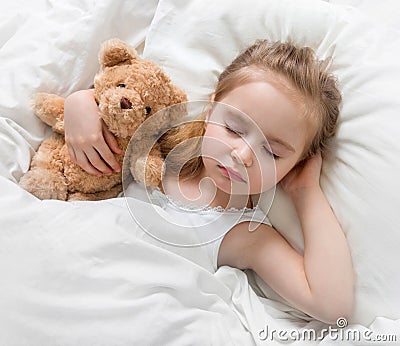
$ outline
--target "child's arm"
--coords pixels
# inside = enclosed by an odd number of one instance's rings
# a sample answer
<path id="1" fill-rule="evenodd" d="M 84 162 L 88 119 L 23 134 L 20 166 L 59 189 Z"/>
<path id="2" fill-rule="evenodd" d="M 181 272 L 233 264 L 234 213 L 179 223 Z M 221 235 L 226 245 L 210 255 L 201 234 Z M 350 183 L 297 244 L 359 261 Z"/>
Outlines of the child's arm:
<path id="1" fill-rule="evenodd" d="M 83 169 L 89 173 L 100 176 L 102 173 L 111 174 L 113 169 L 118 172 L 121 169 L 113 154 L 121 152 L 113 135 L 107 128 L 102 120 L 99 116 L 99 110 L 94 98 L 93 90 L 82 90 L 74 93 L 66 98 L 64 108 L 64 117 L 65 139 L 71 159 Z"/>
<path id="2" fill-rule="evenodd" d="M 307 162 L 303 169 L 295 171 L 289 175 L 282 183 L 283 188 L 291 195 L 301 222 L 304 236 L 304 257 L 297 253 L 281 235 L 271 227 L 261 224 L 255 232 L 249 232 L 247 223 L 238 225 L 226 235 L 221 246 L 220 253 L 218 261 L 220 265 L 231 265 L 243 269 L 252 269 L 279 294 L 293 305 L 318 319 L 328 323 L 335 323 L 338 317 L 349 318 L 352 314 L 354 295 L 353 289 L 354 277 L 351 258 L 347 242 L 339 224 L 330 207 L 319 185 L 319 175 L 321 164 L 321 158 L 317 155 Z"/>
<path id="3" fill-rule="evenodd" d="M 336 313 L 337 317 L 350 317 L 353 306 L 354 294 L 354 274 L 350 252 L 346 238 L 337 219 L 332 210 L 319 184 L 322 161 L 322 155 L 318 153 L 308 160 L 301 166 L 293 170 L 282 180 L 281 185 L 286 192 L 291 196 L 301 223 L 304 239 L 304 267 L 312 296 L 315 301 L 329 304 L 337 304 Z M 342 311 L 342 316 L 339 316 L 339 311 Z"/>

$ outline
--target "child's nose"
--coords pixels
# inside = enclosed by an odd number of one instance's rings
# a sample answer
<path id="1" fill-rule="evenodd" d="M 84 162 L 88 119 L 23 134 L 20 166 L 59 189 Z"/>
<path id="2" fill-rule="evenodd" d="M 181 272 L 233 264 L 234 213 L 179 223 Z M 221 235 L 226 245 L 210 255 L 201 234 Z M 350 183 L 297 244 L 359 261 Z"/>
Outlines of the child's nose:
<path id="1" fill-rule="evenodd" d="M 253 155 L 253 154 L 252 150 L 250 146 L 244 143 L 241 146 L 233 149 L 231 155 L 234 160 L 241 165 L 248 167 L 252 165 Z"/>

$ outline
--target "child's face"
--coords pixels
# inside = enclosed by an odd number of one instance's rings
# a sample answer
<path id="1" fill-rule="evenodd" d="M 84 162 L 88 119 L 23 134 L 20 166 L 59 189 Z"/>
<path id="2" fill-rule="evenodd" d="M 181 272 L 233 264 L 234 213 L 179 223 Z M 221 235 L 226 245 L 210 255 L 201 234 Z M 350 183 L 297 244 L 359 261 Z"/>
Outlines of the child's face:
<path id="1" fill-rule="evenodd" d="M 265 82 L 252 82 L 239 86 L 228 93 L 219 102 L 214 104 L 207 118 L 207 123 L 202 146 L 202 154 L 206 175 L 213 180 L 216 186 L 226 193 L 235 194 L 255 194 L 263 192 L 273 187 L 295 166 L 302 154 L 306 144 L 313 132 L 310 122 L 304 117 L 300 103 L 289 97 L 288 92 L 282 85 Z"/>

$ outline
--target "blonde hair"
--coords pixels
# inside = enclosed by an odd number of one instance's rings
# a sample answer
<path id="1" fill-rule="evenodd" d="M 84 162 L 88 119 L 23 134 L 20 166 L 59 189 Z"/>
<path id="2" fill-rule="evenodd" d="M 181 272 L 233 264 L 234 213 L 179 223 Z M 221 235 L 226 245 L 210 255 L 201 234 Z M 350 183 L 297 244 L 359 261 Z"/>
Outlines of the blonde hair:
<path id="1" fill-rule="evenodd" d="M 277 83 L 284 88 L 289 95 L 301 102 L 303 114 L 306 118 L 311 120 L 314 134 L 304 149 L 299 161 L 303 161 L 317 152 L 326 150 L 328 139 L 335 135 L 341 98 L 336 79 L 327 72 L 327 61 L 318 61 L 312 49 L 308 47 L 298 47 L 291 43 L 271 42 L 264 40 L 259 40 L 239 54 L 224 71 L 220 74 L 215 91 L 215 101 L 220 101 L 228 93 L 237 87 L 251 82 L 262 81 Z M 174 147 L 190 138 L 197 138 L 188 145 L 181 145 L 179 149 L 167 158 L 172 162 L 181 162 L 187 158 L 189 159 L 179 166 L 178 174 L 183 178 L 190 178 L 196 176 L 202 167 L 202 159 L 200 155 L 201 139 L 205 131 L 204 120 L 206 115 L 202 114 L 192 123 L 185 124 L 172 130 L 162 139 L 163 154 L 168 154 Z"/>

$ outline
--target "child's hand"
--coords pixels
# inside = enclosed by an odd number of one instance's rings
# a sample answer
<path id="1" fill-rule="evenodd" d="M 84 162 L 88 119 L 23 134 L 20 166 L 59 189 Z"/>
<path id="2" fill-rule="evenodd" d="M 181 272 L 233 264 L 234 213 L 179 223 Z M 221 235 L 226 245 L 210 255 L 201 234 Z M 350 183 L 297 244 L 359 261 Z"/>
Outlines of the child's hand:
<path id="1" fill-rule="evenodd" d="M 113 153 L 121 153 L 116 140 L 112 133 L 108 130 L 103 121 L 99 116 L 99 110 L 94 98 L 92 90 L 84 90 L 73 93 L 65 99 L 64 117 L 65 139 L 71 159 L 83 169 L 90 174 L 99 176 L 103 174 L 111 174 L 113 169 L 118 172 L 121 168 L 115 158 Z"/>
<path id="2" fill-rule="evenodd" d="M 320 151 L 300 165 L 292 169 L 281 181 L 281 185 L 285 192 L 292 195 L 296 192 L 303 191 L 307 189 L 318 187 L 319 189 L 319 181 L 322 164 L 322 157 Z"/>

